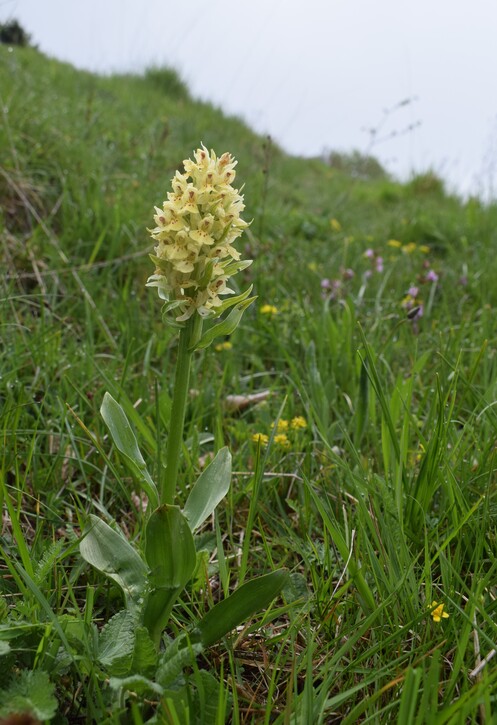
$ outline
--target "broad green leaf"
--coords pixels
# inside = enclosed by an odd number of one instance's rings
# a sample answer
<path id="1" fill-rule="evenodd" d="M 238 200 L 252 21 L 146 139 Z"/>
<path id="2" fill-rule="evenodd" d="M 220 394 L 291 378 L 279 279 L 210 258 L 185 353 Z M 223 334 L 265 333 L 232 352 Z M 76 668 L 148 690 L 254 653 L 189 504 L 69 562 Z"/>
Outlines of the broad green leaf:
<path id="1" fill-rule="evenodd" d="M 199 340 L 192 348 L 192 350 L 203 349 L 207 347 L 212 343 L 214 339 L 220 336 L 225 336 L 231 334 L 238 326 L 245 310 L 257 297 L 251 297 L 237 304 L 231 311 L 226 318 L 206 331 Z"/>
<path id="2" fill-rule="evenodd" d="M 90 525 L 79 545 L 81 556 L 91 565 L 115 581 L 123 589 L 128 607 L 132 603 L 137 605 L 144 592 L 148 572 L 145 564 L 131 544 L 121 535 L 96 516 L 90 514 Z"/>
<path id="3" fill-rule="evenodd" d="M 151 571 L 149 581 L 150 588 L 144 612 L 144 623 L 157 647 L 160 640 L 160 635 L 169 618 L 174 603 L 193 573 L 196 563 L 195 545 L 188 521 L 177 506 L 163 505 L 153 512 L 147 524 L 146 535 L 145 556 Z"/>
<path id="4" fill-rule="evenodd" d="M 196 561 L 195 545 L 188 522 L 178 507 L 166 504 L 155 510 L 147 523 L 146 533 L 145 556 L 151 571 L 150 580 L 153 587 L 184 587 L 192 575 Z"/>
<path id="5" fill-rule="evenodd" d="M 289 575 L 288 580 L 283 589 L 282 593 L 286 603 L 293 603 L 300 600 L 307 601 L 310 597 L 310 593 L 307 586 L 307 581 L 305 577 L 298 572 L 294 572 Z"/>
<path id="6" fill-rule="evenodd" d="M 107 384 L 109 392 L 115 396 L 119 396 L 119 403 L 124 412 L 134 429 L 147 444 L 150 450 L 155 452 L 157 443 L 156 434 L 155 430 L 150 430 L 147 423 L 145 423 L 138 411 L 134 406 L 132 402 L 120 385 L 111 377 L 110 378 L 105 370 L 96 365 L 98 371 Z"/>
<path id="7" fill-rule="evenodd" d="M 183 513 L 188 520 L 192 532 L 196 530 L 212 513 L 228 492 L 231 478 L 231 455 L 228 447 L 221 448 L 216 456 L 199 477 L 192 489 L 185 505 Z"/>
<path id="8" fill-rule="evenodd" d="M 176 638 L 174 641 L 167 645 L 165 650 L 160 655 L 159 663 L 156 674 L 156 681 L 164 687 L 172 686 L 174 682 L 180 678 L 184 668 L 192 665 L 197 655 L 201 654 L 204 648 L 201 642 L 198 641 L 198 633 L 185 633 Z"/>
<path id="9" fill-rule="evenodd" d="M 157 650 L 159 649 L 161 636 L 163 631 L 166 626 L 175 602 L 182 591 L 182 587 L 157 587 L 150 590 L 144 604 L 143 613 L 143 624 L 146 628 Z"/>
<path id="10" fill-rule="evenodd" d="M 288 581 L 288 572 L 282 569 L 252 580 L 244 584 L 228 597 L 213 607 L 196 625 L 201 635 L 202 644 L 207 648 L 227 634 L 238 625 L 243 623 L 256 612 L 264 608 L 277 596 Z"/>
<path id="11" fill-rule="evenodd" d="M 54 693 L 55 685 L 51 682 L 47 673 L 41 669 L 32 671 L 22 670 L 9 684 L 8 688 L 0 690 L 0 717 L 5 718 L 9 715 L 16 714 L 29 714 L 40 720 L 50 720 L 55 716 L 57 708 L 57 701 Z"/>
<path id="12" fill-rule="evenodd" d="M 127 456 L 140 468 L 145 467 L 146 465 L 138 445 L 136 438 L 122 407 L 107 391 L 104 396 L 100 411 L 103 418 L 112 436 L 114 442 L 118 449 Z"/>
<path id="13" fill-rule="evenodd" d="M 132 615 L 128 610 L 119 612 L 111 618 L 103 628 L 99 636 L 98 649 L 98 661 L 107 669 L 108 673 L 117 676 L 123 676 L 129 673 L 135 647 L 135 639 L 136 617 Z"/>
<path id="14" fill-rule="evenodd" d="M 215 725 L 219 722 L 218 715 L 220 692 L 221 686 L 219 680 L 210 672 L 203 669 L 196 668 L 189 684 L 190 694 L 193 689 L 193 701 L 191 709 L 196 713 L 200 721 L 205 725 Z M 226 722 L 224 716 L 222 722 Z"/>
<path id="15" fill-rule="evenodd" d="M 70 645 L 79 654 L 93 655 L 96 659 L 98 656 L 98 630 L 94 622 L 88 623 L 79 616 L 75 616 L 68 614 L 59 614 L 58 619 Z"/>
<path id="16" fill-rule="evenodd" d="M 144 676 L 152 676 L 155 671 L 157 664 L 157 653 L 153 642 L 146 628 L 144 627 L 137 627 L 135 633 L 135 643 L 130 671 Z"/>
<path id="17" fill-rule="evenodd" d="M 135 475 L 141 480 L 143 488 L 148 496 L 153 507 L 158 504 L 158 495 L 156 486 L 149 473 L 135 436 L 127 417 L 122 406 L 106 391 L 100 410 L 102 417 L 108 428 L 114 443 Z"/>
<path id="18" fill-rule="evenodd" d="M 130 691 L 139 694 L 154 693 L 152 694 L 160 697 L 164 692 L 162 687 L 158 684 L 140 675 L 132 675 L 126 678 L 112 677 L 109 680 L 109 685 L 113 690 Z"/>

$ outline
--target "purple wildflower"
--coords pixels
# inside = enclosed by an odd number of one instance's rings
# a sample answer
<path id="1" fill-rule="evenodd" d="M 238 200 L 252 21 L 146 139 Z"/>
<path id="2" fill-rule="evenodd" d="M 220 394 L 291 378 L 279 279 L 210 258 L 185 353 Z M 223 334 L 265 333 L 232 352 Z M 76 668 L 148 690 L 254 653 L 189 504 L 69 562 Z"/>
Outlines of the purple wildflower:
<path id="1" fill-rule="evenodd" d="M 431 268 L 427 273 L 425 278 L 427 282 L 437 282 L 439 278 L 438 274 L 433 270 Z"/>

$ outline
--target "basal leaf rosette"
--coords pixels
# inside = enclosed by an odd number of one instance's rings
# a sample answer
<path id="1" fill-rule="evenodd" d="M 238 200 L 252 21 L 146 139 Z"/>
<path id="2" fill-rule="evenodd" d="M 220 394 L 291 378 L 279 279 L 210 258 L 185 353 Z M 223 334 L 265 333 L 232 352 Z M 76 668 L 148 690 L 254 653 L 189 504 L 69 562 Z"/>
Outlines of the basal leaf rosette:
<path id="1" fill-rule="evenodd" d="M 217 158 L 213 150 L 209 153 L 203 145 L 194 152 L 194 160 L 188 159 L 184 161 L 184 173 L 177 171 L 172 180 L 172 188 L 163 204 L 162 209 L 155 207 L 155 228 L 150 231 L 152 237 L 157 243 L 154 255 L 149 255 L 156 266 L 155 272 L 147 281 L 148 287 L 157 287 L 159 296 L 165 303 L 163 311 L 167 317 L 170 313 L 177 323 L 183 323 L 196 312 L 203 318 L 217 318 L 230 304 L 222 300 L 220 296 L 235 294 L 228 284 L 230 277 L 251 264 L 251 260 L 240 260 L 240 253 L 233 245 L 248 224 L 240 216 L 244 209 L 243 196 L 232 185 L 236 175 L 236 161 L 228 152 Z"/>

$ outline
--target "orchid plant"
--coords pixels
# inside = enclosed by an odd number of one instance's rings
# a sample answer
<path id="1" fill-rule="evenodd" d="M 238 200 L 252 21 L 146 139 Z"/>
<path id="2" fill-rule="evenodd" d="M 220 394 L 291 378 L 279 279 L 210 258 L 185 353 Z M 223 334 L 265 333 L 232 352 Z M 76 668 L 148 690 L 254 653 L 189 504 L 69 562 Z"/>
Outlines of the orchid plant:
<path id="1" fill-rule="evenodd" d="M 213 608 L 172 643 L 164 634 L 173 610 L 197 566 L 196 533 L 228 492 L 231 478 L 231 455 L 227 447 L 220 450 L 192 487 L 186 502 L 178 501 L 178 479 L 192 356 L 200 349 L 208 347 L 218 336 L 228 335 L 236 329 L 246 308 L 252 303 L 251 288 L 238 295 L 228 286 L 230 278 L 252 262 L 242 259 L 234 244 L 248 224 L 240 216 L 244 208 L 242 195 L 233 186 L 236 161 L 228 152 L 218 158 L 203 146 L 195 152 L 194 160 L 184 160 L 184 174 L 177 171 L 172 181 L 172 188 L 162 206 L 155 209 L 155 226 L 150 233 L 156 244 L 152 259 L 156 268 L 146 285 L 156 287 L 163 304 L 162 319 L 178 328 L 179 337 L 170 428 L 167 441 L 165 477 L 158 487 L 150 474 L 132 428 L 121 405 L 107 392 L 100 411 L 116 447 L 138 480 L 148 499 L 148 508 L 142 535 L 137 546 L 132 545 L 116 527 L 92 514 L 80 543 L 81 556 L 92 566 L 118 584 L 122 591 L 125 605 L 103 628 L 98 649 L 100 661 L 109 668 L 112 685 L 122 695 L 131 688 L 162 694 L 198 653 L 224 636 L 258 610 L 267 606 L 288 581 L 285 570 L 275 571 L 245 583 Z"/>

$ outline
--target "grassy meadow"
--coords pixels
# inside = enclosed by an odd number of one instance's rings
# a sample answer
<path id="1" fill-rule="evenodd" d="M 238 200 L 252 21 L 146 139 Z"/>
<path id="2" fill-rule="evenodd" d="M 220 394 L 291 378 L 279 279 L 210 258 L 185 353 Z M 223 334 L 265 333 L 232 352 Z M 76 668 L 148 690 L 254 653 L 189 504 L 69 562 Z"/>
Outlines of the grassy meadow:
<path id="1" fill-rule="evenodd" d="M 0 718 L 20 711 L 53 723 L 277 723 L 283 725 L 354 723 L 448 724 L 497 722 L 496 488 L 497 394 L 497 205 L 450 196 L 434 173 L 425 173 L 404 184 L 393 181 L 373 160 L 350 154 L 324 161 L 293 158 L 214 106 L 195 101 L 173 71 L 153 68 L 141 76 L 98 77 L 41 55 L 35 49 L 0 46 L 1 89 L 0 246 L 0 506 Z M 92 512 L 139 546 L 146 506 L 140 484 L 114 446 L 99 411 L 106 390 L 124 407 L 155 480 L 163 476 L 163 450 L 170 426 L 172 386 L 177 347 L 176 330 L 162 323 L 160 299 L 144 284 L 151 273 L 153 207 L 161 205 L 175 172 L 201 143 L 220 154 L 229 150 L 238 160 L 236 185 L 243 190 L 249 227 L 237 246 L 254 263 L 234 280 L 242 290 L 252 283 L 257 299 L 234 334 L 195 354 L 180 473 L 180 500 L 214 453 L 227 444 L 233 456 L 232 489 L 196 537 L 198 567 L 175 608 L 165 637 L 174 637 L 242 582 L 283 567 L 290 572 L 286 586 L 273 603 L 179 671 L 166 691 L 149 666 L 146 680 L 94 645 L 106 622 L 122 608 L 120 588 L 88 566 L 79 553 L 79 538 Z M 124 676 L 134 677 L 126 688 L 115 681 Z"/>

